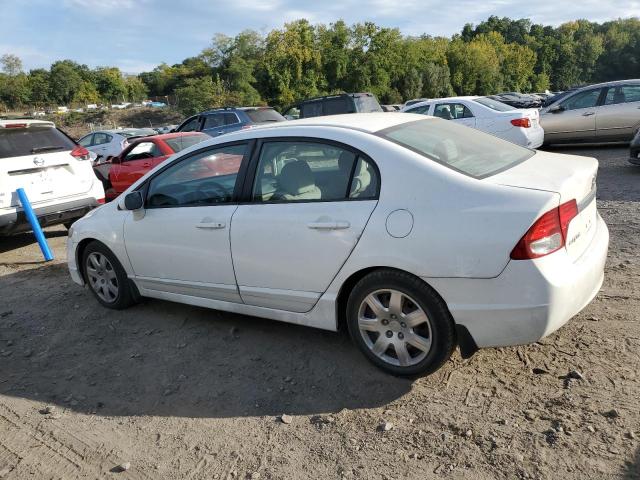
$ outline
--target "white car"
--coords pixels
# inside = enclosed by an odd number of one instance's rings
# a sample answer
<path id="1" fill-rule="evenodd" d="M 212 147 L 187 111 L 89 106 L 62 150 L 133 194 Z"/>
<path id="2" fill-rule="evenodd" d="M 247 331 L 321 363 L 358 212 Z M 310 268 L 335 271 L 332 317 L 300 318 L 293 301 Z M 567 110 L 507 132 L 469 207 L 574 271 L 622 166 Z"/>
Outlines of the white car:
<path id="1" fill-rule="evenodd" d="M 145 136 L 155 135 L 156 131 L 149 128 L 122 128 L 124 129 L 102 130 L 92 132 L 82 137 L 78 142 L 82 146 L 95 153 L 97 163 L 103 163 L 120 154 L 129 144 L 129 140 Z"/>
<path id="2" fill-rule="evenodd" d="M 518 109 L 496 100 L 486 97 L 469 97 L 455 97 L 436 99 L 418 103 L 405 107 L 402 111 L 408 113 L 416 113 L 434 116 L 480 130 L 519 145 L 530 148 L 538 148 L 544 143 L 544 131 L 539 122 L 539 113 L 537 109 Z"/>
<path id="3" fill-rule="evenodd" d="M 24 188 L 41 226 L 61 224 L 69 226 L 72 222 L 100 204 L 104 203 L 105 195 L 101 182 L 94 175 L 88 151 L 74 142 L 51 122 L 36 120 L 0 120 L 0 236 L 31 230 L 15 190 Z"/>
<path id="4" fill-rule="evenodd" d="M 595 183 L 598 165 L 596 159 L 534 151 L 454 123 L 420 115 L 372 113 L 311 118 L 236 132 L 204 142 L 174 155 L 133 184 L 119 199 L 94 211 L 74 224 L 68 240 L 68 267 L 75 283 L 88 285 L 100 304 L 110 308 L 125 308 L 143 296 L 284 321 L 329 330 L 347 327 L 355 343 L 374 364 L 396 375 L 412 375 L 433 372 L 447 360 L 457 344 L 466 357 L 478 348 L 533 343 L 562 326 L 591 301 L 601 287 L 609 238 L 608 229 L 596 210 Z"/>

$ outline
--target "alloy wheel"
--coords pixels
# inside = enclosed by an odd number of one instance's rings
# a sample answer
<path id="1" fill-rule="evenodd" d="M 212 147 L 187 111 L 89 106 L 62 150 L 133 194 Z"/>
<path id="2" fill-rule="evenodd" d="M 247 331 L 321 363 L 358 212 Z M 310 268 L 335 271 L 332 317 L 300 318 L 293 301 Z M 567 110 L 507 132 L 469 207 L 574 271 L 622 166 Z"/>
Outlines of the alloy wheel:
<path id="1" fill-rule="evenodd" d="M 378 357 L 385 362 L 397 366 L 411 366 L 419 363 L 425 358 L 431 349 L 432 341 L 432 330 L 428 316 L 415 300 L 403 292 L 393 289 L 375 290 L 365 297 L 358 310 L 358 325 L 359 331 L 367 347 Z"/>
<path id="2" fill-rule="evenodd" d="M 92 289 L 100 299 L 107 303 L 111 303 L 115 302 L 118 296 L 118 283 L 115 270 L 106 256 L 99 252 L 93 252 L 87 257 L 86 264 L 86 271 L 89 282 Z"/>

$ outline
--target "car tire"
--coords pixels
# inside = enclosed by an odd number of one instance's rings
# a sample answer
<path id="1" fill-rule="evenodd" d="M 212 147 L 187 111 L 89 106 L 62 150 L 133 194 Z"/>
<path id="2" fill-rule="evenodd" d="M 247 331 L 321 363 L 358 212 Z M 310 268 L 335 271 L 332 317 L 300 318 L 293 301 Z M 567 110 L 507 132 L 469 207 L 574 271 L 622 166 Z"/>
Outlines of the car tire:
<path id="1" fill-rule="evenodd" d="M 105 307 L 118 310 L 127 308 L 135 303 L 136 293 L 132 291 L 127 274 L 115 255 L 102 243 L 93 240 L 84 250 L 82 257 L 82 271 L 86 283 L 97 300 Z"/>
<path id="2" fill-rule="evenodd" d="M 362 278 L 351 291 L 347 303 L 347 325 L 352 340 L 370 361 L 383 370 L 397 376 L 414 376 L 430 374 L 440 368 L 450 357 L 456 345 L 456 335 L 454 321 L 445 303 L 433 289 L 420 279 L 407 273 L 389 269 L 375 271 Z"/>

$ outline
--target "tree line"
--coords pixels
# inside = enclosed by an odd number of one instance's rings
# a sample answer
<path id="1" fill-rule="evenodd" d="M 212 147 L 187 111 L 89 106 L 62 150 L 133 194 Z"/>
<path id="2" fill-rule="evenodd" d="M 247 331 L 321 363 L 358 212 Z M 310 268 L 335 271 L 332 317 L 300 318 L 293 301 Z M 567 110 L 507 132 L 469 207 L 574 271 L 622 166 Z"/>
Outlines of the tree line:
<path id="1" fill-rule="evenodd" d="M 148 96 L 172 96 L 183 113 L 188 114 L 216 106 L 269 104 L 276 107 L 283 107 L 299 99 L 328 93 L 369 91 L 377 95 L 382 103 L 399 103 L 410 98 L 497 93 L 503 91 L 531 92 L 564 89 L 585 83 L 640 77 L 640 18 L 631 18 L 599 23 L 579 19 L 556 27 L 534 24 L 528 19 L 515 20 L 493 16 L 477 25 L 466 24 L 460 33 L 451 37 L 403 36 L 398 28 L 382 27 L 370 22 L 348 25 L 342 20 L 326 25 L 297 20 L 264 34 L 248 29 L 233 37 L 217 33 L 209 46 L 198 55 L 171 66 L 163 63 L 151 71 L 126 77 L 115 67 L 90 68 L 69 60 L 54 62 L 49 69 L 34 69 L 25 74 L 19 58 L 5 54 L 0 60 L 0 101 L 7 109 L 28 105 L 76 104 L 139 101 Z"/>

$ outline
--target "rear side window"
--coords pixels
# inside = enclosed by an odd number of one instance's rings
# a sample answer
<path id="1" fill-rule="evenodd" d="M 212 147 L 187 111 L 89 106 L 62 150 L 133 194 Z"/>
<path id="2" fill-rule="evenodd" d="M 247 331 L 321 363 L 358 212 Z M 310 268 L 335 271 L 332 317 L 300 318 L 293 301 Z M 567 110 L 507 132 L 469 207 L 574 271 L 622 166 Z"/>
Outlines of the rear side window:
<path id="1" fill-rule="evenodd" d="M 224 113 L 223 116 L 224 125 L 231 125 L 235 124 L 240 123 L 240 121 L 235 113 Z"/>
<path id="2" fill-rule="evenodd" d="M 271 142 L 263 144 L 253 191 L 253 200 L 259 202 L 298 202 L 321 201 L 344 201 L 348 199 L 374 199 L 377 195 L 379 181 L 376 169 L 367 161 L 353 152 L 334 145 L 314 142 L 294 141 L 290 142 Z"/>
<path id="3" fill-rule="evenodd" d="M 218 114 L 213 114 L 211 115 L 207 115 L 205 118 L 203 129 L 208 129 L 225 126 L 224 125 L 224 119 L 222 115 Z"/>
<path id="4" fill-rule="evenodd" d="M 423 105 L 425 106 L 421 106 L 406 110 L 406 113 L 422 114 L 427 115 L 430 107 L 429 105 Z"/>
<path id="5" fill-rule="evenodd" d="M 483 178 L 505 170 L 532 157 L 536 152 L 477 130 L 467 128 L 453 122 L 448 122 L 435 119 L 426 119 L 402 124 L 380 131 L 378 135 L 417 153 L 429 159 L 474 178 Z"/>
<path id="6" fill-rule="evenodd" d="M 382 108 L 377 100 L 374 96 L 370 95 L 361 95 L 359 96 L 354 96 L 354 100 L 357 112 L 363 113 L 372 112 L 383 112 Z"/>
<path id="7" fill-rule="evenodd" d="M 252 110 L 246 110 L 245 112 L 252 122 L 256 123 L 271 122 L 276 122 L 283 121 L 286 119 L 276 111 L 268 108 Z"/>
<path id="8" fill-rule="evenodd" d="M 74 142 L 61 132 L 53 127 L 30 127 L 28 128 L 0 128 L 0 159 L 4 158 L 24 156 L 28 155 L 50 153 L 58 151 L 71 150 L 75 148 Z"/>
<path id="9" fill-rule="evenodd" d="M 301 105 L 301 117 L 305 118 L 312 117 L 321 116 L 323 115 L 322 110 L 322 102 L 320 101 L 311 102 L 305 103 Z"/>
<path id="10" fill-rule="evenodd" d="M 324 100 L 324 114 L 327 115 L 339 114 L 350 113 L 354 109 L 350 109 L 347 99 L 344 97 L 338 97 L 336 98 L 329 98 Z"/>
<path id="11" fill-rule="evenodd" d="M 193 135 L 183 136 L 172 138 L 165 140 L 165 141 L 169 146 L 174 153 L 178 152 L 210 138 L 209 136 L 202 134 L 195 134 Z"/>
<path id="12" fill-rule="evenodd" d="M 640 102 L 640 85 L 626 85 L 622 86 L 609 88 L 605 100 L 605 105 L 609 105 L 627 103 Z"/>
<path id="13" fill-rule="evenodd" d="M 491 98 L 485 97 L 481 97 L 473 100 L 475 102 L 479 104 L 489 108 L 496 111 L 511 111 L 516 109 L 513 107 L 497 100 Z"/>
<path id="14" fill-rule="evenodd" d="M 98 145 L 105 144 L 110 142 L 112 138 L 112 136 L 104 133 L 94 133 L 93 145 Z"/>

